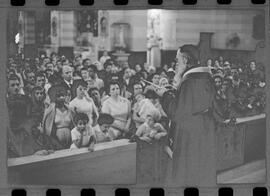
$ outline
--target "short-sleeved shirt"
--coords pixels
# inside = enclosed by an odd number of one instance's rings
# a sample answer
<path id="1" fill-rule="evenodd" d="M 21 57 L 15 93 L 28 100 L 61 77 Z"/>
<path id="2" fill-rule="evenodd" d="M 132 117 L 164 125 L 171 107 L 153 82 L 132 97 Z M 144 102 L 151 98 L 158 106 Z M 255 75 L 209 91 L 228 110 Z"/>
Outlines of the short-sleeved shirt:
<path id="1" fill-rule="evenodd" d="M 72 141 L 79 140 L 77 139 L 81 140 L 82 139 L 81 147 L 88 147 L 90 143 L 89 143 L 91 138 L 93 138 L 95 141 L 95 136 L 92 130 L 89 126 L 86 126 L 85 132 L 84 130 L 82 133 L 77 130 L 77 127 L 73 128 L 71 132 L 71 137 Z M 73 142 L 70 148 L 78 148 Z"/>
<path id="2" fill-rule="evenodd" d="M 93 131 L 95 135 L 96 141 L 97 143 L 108 142 L 113 140 L 113 133 L 110 129 L 106 135 L 104 132 L 102 132 L 99 125 L 95 125 L 97 126 L 93 127 Z"/>

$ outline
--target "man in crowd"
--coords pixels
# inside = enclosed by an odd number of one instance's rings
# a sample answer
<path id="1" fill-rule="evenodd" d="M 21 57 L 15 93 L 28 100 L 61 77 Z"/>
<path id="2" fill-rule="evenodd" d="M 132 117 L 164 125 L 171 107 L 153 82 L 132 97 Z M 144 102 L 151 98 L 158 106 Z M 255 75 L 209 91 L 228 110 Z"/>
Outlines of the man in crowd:
<path id="1" fill-rule="evenodd" d="M 41 72 L 37 72 L 36 74 L 36 78 L 35 85 L 38 86 L 42 87 L 43 89 L 45 86 L 46 80 L 45 75 Z"/>
<path id="2" fill-rule="evenodd" d="M 80 71 L 82 80 L 87 81 L 89 79 L 90 79 L 89 73 L 87 68 L 85 67 L 83 67 Z"/>
<path id="3" fill-rule="evenodd" d="M 139 82 L 135 82 L 137 83 L 133 83 L 133 97 L 134 97 L 139 94 L 142 94 L 143 92 L 143 87 L 141 83 Z"/>
<path id="4" fill-rule="evenodd" d="M 66 65 L 62 67 L 62 83 L 67 89 L 71 90 L 74 80 L 73 82 L 73 71 L 72 67 L 71 67 L 67 65 Z"/>
<path id="5" fill-rule="evenodd" d="M 14 157 L 30 155 L 41 149 L 39 147 L 34 141 L 30 132 L 27 128 L 29 127 L 28 119 L 30 111 L 30 100 L 27 96 L 19 94 L 20 90 L 20 83 L 18 77 L 15 75 L 13 75 L 8 78 L 8 88 L 7 103 L 9 115 L 10 126 L 8 130 L 8 153 L 9 157 Z"/>
<path id="6" fill-rule="evenodd" d="M 90 78 L 92 81 L 94 85 L 95 86 L 100 90 L 103 86 L 104 88 L 104 83 L 102 79 L 99 79 L 97 75 L 97 71 L 98 71 L 96 66 L 92 64 L 89 66 L 88 65 L 88 69 Z"/>
<path id="7" fill-rule="evenodd" d="M 90 59 L 88 58 L 87 58 L 83 60 L 82 63 L 83 67 L 87 67 L 91 65 L 92 63 Z"/>
<path id="8" fill-rule="evenodd" d="M 11 129 L 15 129 L 17 128 L 26 120 L 29 113 L 29 106 L 30 100 L 27 96 L 20 94 L 20 83 L 19 78 L 15 75 L 11 75 L 8 79 L 8 86 L 7 103 L 9 114 Z"/>
<path id="9" fill-rule="evenodd" d="M 58 75 L 61 75 L 62 68 L 63 64 L 62 66 L 62 61 L 61 60 L 57 60 L 56 62 L 55 71 Z"/>
<path id="10" fill-rule="evenodd" d="M 26 72 L 25 71 L 26 79 L 26 85 L 24 87 L 24 91 L 25 95 L 29 96 L 30 97 L 32 89 L 34 88 L 35 84 L 35 75 L 34 71 L 30 70 Z"/>

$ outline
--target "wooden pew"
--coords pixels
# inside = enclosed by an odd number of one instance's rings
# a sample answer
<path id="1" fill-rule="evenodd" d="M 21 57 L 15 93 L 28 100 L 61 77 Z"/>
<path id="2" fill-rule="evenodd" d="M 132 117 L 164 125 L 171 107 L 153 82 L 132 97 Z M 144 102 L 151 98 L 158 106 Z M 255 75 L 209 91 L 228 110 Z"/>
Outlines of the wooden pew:
<path id="1" fill-rule="evenodd" d="M 253 116 L 240 118 L 236 119 L 236 125 L 227 125 L 228 120 L 223 123 L 225 124 L 219 127 L 217 133 L 218 155 L 218 170 L 220 171 L 229 169 L 246 163 L 265 158 L 266 126 L 265 114 L 261 114 Z"/>
<path id="2" fill-rule="evenodd" d="M 136 143 L 130 143 L 124 139 L 106 143 L 96 144 L 94 152 L 88 152 L 87 148 L 72 150 L 68 149 L 59 151 L 46 156 L 41 156 L 35 155 L 17 158 L 8 158 L 9 182 L 13 184 L 68 184 L 72 185 L 81 184 L 132 184 L 137 183 L 141 184 L 148 183 L 161 183 L 164 179 L 167 167 L 170 160 L 166 153 L 164 153 L 164 145 L 156 143 L 152 145 L 139 145 L 138 149 Z M 254 175 L 259 175 L 258 178 L 265 179 L 260 175 L 264 170 L 262 160 L 265 159 L 265 135 L 266 129 L 265 114 L 261 114 L 252 117 L 238 118 L 235 126 L 227 125 L 224 121 L 224 126 L 219 129 L 217 134 L 218 140 L 218 183 L 235 182 L 235 176 L 230 175 L 234 170 L 244 171 L 246 172 L 239 172 L 237 179 L 244 181 L 249 177 L 248 170 L 243 168 L 251 168 Z M 260 171 L 255 171 L 258 167 Z"/>
<path id="3" fill-rule="evenodd" d="M 115 141 L 97 144 L 96 144 L 94 152 L 89 152 L 86 148 L 70 150 L 70 149 L 57 151 L 47 156 L 41 156 L 35 155 L 17 158 L 8 158 L 9 182 L 13 184 L 43 184 L 47 185 L 52 184 L 68 184 L 72 185 L 87 184 L 132 184 L 136 183 L 136 143 L 129 143 L 129 141 L 125 139 Z"/>
<path id="4" fill-rule="evenodd" d="M 265 137 L 266 129 L 265 114 L 261 114 L 258 115 L 248 117 L 238 118 L 237 117 L 235 125 L 229 125 L 227 120 L 217 131 L 217 146 L 218 150 L 217 157 L 218 155 L 217 182 L 220 183 L 227 183 L 239 181 L 239 183 L 251 182 L 256 183 L 264 182 L 265 176 Z M 164 150 L 164 144 L 155 142 L 151 145 L 143 144 L 138 143 L 137 152 L 137 183 L 142 184 L 146 183 L 151 184 L 157 184 L 164 183 L 166 176 L 170 172 L 170 165 L 171 159 Z M 237 172 L 237 176 L 233 174 Z"/>
<path id="5" fill-rule="evenodd" d="M 250 117 L 238 118 L 235 126 L 225 126 L 220 129 L 218 133 L 218 146 L 219 150 L 217 180 L 217 184 L 246 183 L 264 183 L 266 179 L 266 160 L 265 162 L 266 154 L 266 123 L 265 114 L 262 114 L 253 116 Z M 229 153 L 224 154 L 225 148 L 229 149 Z M 228 141 L 232 141 L 225 145 L 224 140 Z M 238 146 L 235 149 L 234 146 Z"/>
<path id="6" fill-rule="evenodd" d="M 217 175 L 217 183 L 220 184 L 231 184 L 250 183 L 265 183 L 266 177 L 266 163 L 265 159 L 261 159 L 263 160 L 259 160 L 248 163 L 237 167 L 227 171 L 222 172 Z"/>

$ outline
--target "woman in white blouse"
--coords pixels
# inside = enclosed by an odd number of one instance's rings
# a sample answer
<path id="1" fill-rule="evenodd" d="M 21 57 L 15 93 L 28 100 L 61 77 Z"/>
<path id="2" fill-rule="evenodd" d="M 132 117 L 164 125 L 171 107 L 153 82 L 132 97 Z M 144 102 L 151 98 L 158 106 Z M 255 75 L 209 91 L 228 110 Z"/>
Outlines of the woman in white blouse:
<path id="1" fill-rule="evenodd" d="M 92 127 L 96 125 L 97 124 L 98 112 L 97 108 L 96 107 L 92 98 L 90 97 L 89 96 L 87 92 L 87 84 L 85 81 L 82 81 L 78 82 L 75 88 L 76 90 L 76 96 L 69 104 L 70 109 L 75 112 L 84 113 L 88 115 L 89 121 L 88 125 Z"/>
<path id="2" fill-rule="evenodd" d="M 114 81 L 110 83 L 109 87 L 109 91 L 110 97 L 103 102 L 102 109 L 101 108 L 102 113 L 106 113 L 109 114 L 114 117 L 114 121 L 112 125 L 111 126 L 112 129 L 114 134 L 113 139 L 117 139 L 121 137 L 126 137 L 129 132 L 129 130 L 131 122 L 131 104 L 129 100 L 121 96 L 120 95 L 120 85 L 116 82 Z"/>

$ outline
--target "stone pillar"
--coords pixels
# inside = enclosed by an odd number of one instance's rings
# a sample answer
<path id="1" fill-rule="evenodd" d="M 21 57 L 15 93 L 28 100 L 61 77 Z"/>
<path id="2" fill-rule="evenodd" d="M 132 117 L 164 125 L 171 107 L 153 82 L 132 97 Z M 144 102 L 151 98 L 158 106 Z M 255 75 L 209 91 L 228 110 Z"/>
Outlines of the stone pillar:
<path id="1" fill-rule="evenodd" d="M 8 18 L 7 27 L 7 33 L 8 49 L 8 53 L 6 54 L 11 55 L 16 54 L 18 51 L 18 47 L 16 43 L 15 42 L 15 37 L 18 32 L 18 16 L 17 12 L 13 11 L 11 12 L 9 12 L 8 15 L 7 20 Z"/>
<path id="2" fill-rule="evenodd" d="M 63 53 L 59 55 L 66 55 L 70 54 L 70 50 L 72 54 L 73 52 L 73 48 L 75 44 L 74 40 L 75 36 L 76 29 L 75 22 L 75 15 L 74 11 L 52 11 L 51 14 L 51 50 L 53 51 Z M 67 51 L 69 52 L 64 52 Z"/>
<path id="3" fill-rule="evenodd" d="M 213 33 L 200 33 L 200 37 L 199 48 L 200 53 L 199 60 L 202 66 L 206 66 L 206 63 L 207 59 L 211 57 L 211 41 Z"/>

